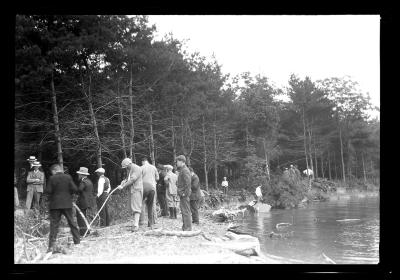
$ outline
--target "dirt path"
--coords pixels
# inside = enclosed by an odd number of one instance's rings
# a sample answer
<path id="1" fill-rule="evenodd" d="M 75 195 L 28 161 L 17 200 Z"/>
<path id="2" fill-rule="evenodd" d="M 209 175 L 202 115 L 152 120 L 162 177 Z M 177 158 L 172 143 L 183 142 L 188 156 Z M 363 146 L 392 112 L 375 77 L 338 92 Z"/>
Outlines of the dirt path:
<path id="1" fill-rule="evenodd" d="M 72 245 L 67 250 L 67 254 L 58 253 L 53 255 L 45 261 L 39 261 L 36 263 L 277 263 L 277 261 L 272 259 L 262 259 L 258 257 L 247 257 L 239 255 L 227 249 L 203 244 L 207 241 L 200 235 L 189 237 L 163 236 L 160 237 L 143 235 L 149 229 L 144 225 L 135 233 L 130 232 L 131 222 L 123 223 L 99 230 L 99 237 L 89 236 L 83 240 L 80 245 Z M 200 225 L 193 225 L 193 230 L 200 230 L 209 236 L 214 237 L 220 237 L 224 236 L 228 225 L 216 223 L 202 217 Z M 182 223 L 181 218 L 175 219 L 163 218 L 159 218 L 156 226 L 160 229 L 177 231 L 181 230 Z"/>

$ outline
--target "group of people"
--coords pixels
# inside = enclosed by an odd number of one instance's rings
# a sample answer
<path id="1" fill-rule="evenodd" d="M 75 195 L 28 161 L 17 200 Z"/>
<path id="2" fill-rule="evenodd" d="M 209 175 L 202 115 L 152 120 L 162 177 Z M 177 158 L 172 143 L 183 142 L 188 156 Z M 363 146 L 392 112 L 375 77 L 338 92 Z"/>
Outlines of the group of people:
<path id="1" fill-rule="evenodd" d="M 165 165 L 159 168 L 160 171 L 153 165 L 149 163 L 147 158 L 143 158 L 141 167 L 132 162 L 131 158 L 126 158 L 121 162 L 121 167 L 126 170 L 126 177 L 117 188 L 121 190 L 127 187 L 130 187 L 130 205 L 133 215 L 133 223 L 132 232 L 138 231 L 139 227 L 140 217 L 143 209 L 142 204 L 145 203 L 148 214 L 148 227 L 153 228 L 155 224 L 154 206 L 155 204 L 155 195 L 158 198 L 161 209 L 161 216 L 168 216 L 173 219 L 177 219 L 177 213 L 178 203 L 182 216 L 183 223 L 182 230 L 187 231 L 192 230 L 192 223 L 199 224 L 199 217 L 198 212 L 201 196 L 201 192 L 199 184 L 199 179 L 192 168 L 187 166 L 185 156 L 181 155 L 176 158 L 177 171 L 174 174 L 172 165 Z"/>
<path id="2" fill-rule="evenodd" d="M 27 177 L 29 204 L 33 196 L 38 203 L 43 192 L 48 195 L 49 205 L 50 230 L 49 237 L 48 252 L 54 250 L 59 226 L 62 214 L 65 217 L 70 228 L 74 244 L 79 244 L 81 237 L 90 232 L 87 226 L 86 212 L 91 206 L 91 202 L 95 194 L 100 220 L 100 226 L 105 227 L 110 225 L 110 217 L 106 201 L 111 189 L 110 180 L 106 177 L 104 168 L 98 168 L 95 172 L 99 178 L 94 185 L 89 177 L 89 169 L 81 166 L 77 172 L 79 184 L 76 184 L 70 175 L 66 173 L 62 166 L 54 163 L 50 168 L 51 175 L 45 188 L 43 188 L 46 181 L 43 172 L 38 170 L 41 164 L 35 160 L 32 164 L 33 170 L 29 172 Z M 148 217 L 148 228 L 153 228 L 156 222 L 154 213 L 155 199 L 157 191 L 157 183 L 164 185 L 165 189 L 159 196 L 159 201 L 164 201 L 169 213 L 169 218 L 177 219 L 177 209 L 179 205 L 183 223 L 182 230 L 187 231 L 192 230 L 192 223 L 199 224 L 199 202 L 202 197 L 198 177 L 192 168 L 187 166 L 185 156 L 181 155 L 176 158 L 177 170 L 174 174 L 172 165 L 165 165 L 159 170 L 148 162 L 147 158 L 143 158 L 141 166 L 136 165 L 130 158 L 126 158 L 121 162 L 121 167 L 126 170 L 126 176 L 116 188 L 120 190 L 129 187 L 130 201 L 129 206 L 133 213 L 133 232 L 138 231 L 140 218 L 143 208 L 143 204 L 147 207 Z M 75 223 L 73 216 L 73 203 L 75 194 L 77 195 L 76 204 L 77 210 Z"/>

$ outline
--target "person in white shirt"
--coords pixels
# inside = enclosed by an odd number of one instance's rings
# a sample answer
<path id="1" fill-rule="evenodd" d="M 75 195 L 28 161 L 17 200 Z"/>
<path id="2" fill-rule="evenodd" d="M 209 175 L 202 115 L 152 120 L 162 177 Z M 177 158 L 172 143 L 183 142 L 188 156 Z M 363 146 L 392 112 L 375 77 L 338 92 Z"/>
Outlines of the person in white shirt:
<path id="1" fill-rule="evenodd" d="M 159 181 L 159 176 L 157 168 L 153 165 L 149 163 L 147 157 L 142 158 L 142 163 L 141 170 L 142 168 L 143 192 L 143 202 L 145 199 L 149 200 L 153 200 L 153 204 L 150 210 L 153 212 L 152 223 L 155 224 L 157 219 L 156 204 L 157 199 L 156 190 L 156 186 L 158 179 Z M 143 224 L 145 216 L 145 206 L 149 211 L 148 203 L 142 203 L 142 210 L 139 223 Z M 154 195 L 153 193 L 154 190 Z"/>
<path id="2" fill-rule="evenodd" d="M 261 186 L 258 186 L 256 189 L 255 193 L 257 197 L 257 203 L 260 202 L 260 201 L 262 197 Z"/>
<path id="3" fill-rule="evenodd" d="M 177 209 L 178 205 L 177 204 L 178 200 L 177 191 L 177 185 L 176 185 L 178 177 L 175 173 L 172 172 L 173 168 L 171 165 L 165 165 L 165 170 L 166 168 L 167 173 L 164 178 L 165 181 L 167 186 L 166 189 L 166 193 L 167 205 L 169 209 L 171 219 L 176 219 L 177 217 Z"/>
<path id="4" fill-rule="evenodd" d="M 32 200 L 35 199 L 36 208 L 35 209 L 39 210 L 40 206 L 40 199 L 43 192 L 43 188 L 45 180 L 45 176 L 43 172 L 39 171 L 39 167 L 42 165 L 39 162 L 35 161 L 32 165 L 33 169 L 34 170 L 29 172 L 26 181 L 28 185 L 27 188 L 26 208 L 31 209 L 32 204 Z"/>
<path id="5" fill-rule="evenodd" d="M 223 182 L 222 180 L 221 186 L 223 187 L 225 195 L 226 194 L 228 193 L 228 182 L 226 177 L 223 177 Z"/>
<path id="6" fill-rule="evenodd" d="M 97 204 L 97 209 L 100 210 L 100 209 L 103 205 L 105 201 L 106 200 L 111 188 L 109 179 L 104 175 L 105 173 L 105 169 L 103 168 L 98 168 L 95 172 L 99 178 L 97 184 L 97 196 L 96 200 Z M 99 214 L 100 220 L 100 225 L 101 227 L 105 227 L 109 226 L 111 221 L 108 208 L 107 203 L 106 203 Z"/>

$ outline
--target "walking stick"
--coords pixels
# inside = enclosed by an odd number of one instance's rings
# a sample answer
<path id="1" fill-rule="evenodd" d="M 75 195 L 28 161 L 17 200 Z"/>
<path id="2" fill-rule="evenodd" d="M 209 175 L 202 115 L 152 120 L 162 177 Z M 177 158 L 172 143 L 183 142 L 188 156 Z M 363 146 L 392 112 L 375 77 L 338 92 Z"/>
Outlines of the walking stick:
<path id="1" fill-rule="evenodd" d="M 73 204 L 73 205 L 77 210 L 83 219 L 87 227 L 88 230 L 90 227 L 90 226 L 86 218 L 79 208 L 75 203 L 74 201 Z"/>
<path id="2" fill-rule="evenodd" d="M 107 201 L 113 192 L 119 188 L 116 188 L 110 192 L 107 197 L 100 209 L 99 211 L 98 209 L 98 211 L 93 219 L 89 225 L 85 233 L 82 238 L 83 239 L 86 235 L 89 230 L 89 228 L 96 219 L 99 214 L 105 205 Z"/>

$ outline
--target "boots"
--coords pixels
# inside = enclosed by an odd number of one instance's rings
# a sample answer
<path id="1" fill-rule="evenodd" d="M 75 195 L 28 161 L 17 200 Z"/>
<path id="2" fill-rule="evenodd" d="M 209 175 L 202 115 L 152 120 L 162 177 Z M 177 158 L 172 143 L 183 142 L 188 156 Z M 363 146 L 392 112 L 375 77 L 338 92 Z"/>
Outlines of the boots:
<path id="1" fill-rule="evenodd" d="M 173 215 L 174 219 L 177 219 L 177 209 L 175 206 L 173 209 Z"/>
<path id="2" fill-rule="evenodd" d="M 173 219 L 174 218 L 174 214 L 173 207 L 169 207 L 169 214 L 170 214 L 169 218 Z"/>

